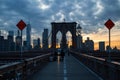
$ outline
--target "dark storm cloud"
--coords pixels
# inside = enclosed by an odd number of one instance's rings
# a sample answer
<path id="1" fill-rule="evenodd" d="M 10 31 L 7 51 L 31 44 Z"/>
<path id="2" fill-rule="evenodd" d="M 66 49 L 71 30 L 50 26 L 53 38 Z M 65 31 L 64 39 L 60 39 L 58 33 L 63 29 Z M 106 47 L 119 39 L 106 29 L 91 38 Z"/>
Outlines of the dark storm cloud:
<path id="1" fill-rule="evenodd" d="M 111 0 L 105 0 L 102 2 L 104 7 L 103 15 L 102 13 L 100 17 L 107 19 L 105 18 L 111 18 L 116 21 L 120 19 L 120 1 L 118 0 L 113 0 L 115 1 Z"/>
<path id="2" fill-rule="evenodd" d="M 8 17 L 16 16 L 16 15 L 22 15 L 27 13 L 27 10 L 26 10 L 27 9 L 27 5 L 26 4 L 29 2 L 27 0 L 16 0 L 16 1 L 11 1 L 11 0 L 0 0 L 1 8 L 0 9 L 1 9 L 1 14 Z M 15 14 L 17 14 L 15 15 Z"/>
<path id="3" fill-rule="evenodd" d="M 66 18 L 66 21 L 75 21 L 80 23 L 85 33 L 90 33 L 98 31 L 99 28 L 104 27 L 104 21 L 108 19 L 109 18 L 113 19 L 114 21 L 118 21 L 120 16 L 120 1 L 116 0 L 0 0 L 0 26 L 5 26 L 5 28 L 7 23 L 8 30 L 11 29 L 16 29 L 18 28 L 14 28 L 19 20 L 22 19 L 26 22 L 31 22 L 32 27 L 35 30 L 36 34 L 41 34 L 43 29 L 46 28 L 51 28 L 50 22 L 55 21 L 63 21 L 62 19 Z"/>
<path id="4" fill-rule="evenodd" d="M 0 15 L 0 19 L 2 20 L 2 24 L 1 22 L 0 25 L 6 27 L 7 29 L 7 27 L 11 29 L 9 30 L 14 29 L 18 29 L 16 28 L 15 28 L 17 23 L 20 19 L 22 19 L 26 22 L 28 22 L 30 19 L 31 24 L 33 27 L 34 28 L 37 30 L 39 29 L 40 31 L 41 27 L 45 27 L 41 25 L 42 24 L 40 23 L 45 24 L 43 21 L 39 21 L 42 20 L 47 19 L 47 16 L 43 14 L 41 10 L 39 10 L 38 6 L 37 8 L 38 4 L 34 2 L 30 2 L 29 0 L 13 0 L 15 1 L 7 0 L 0 0 L 0 12 L 1 10 Z M 6 25 L 3 24 L 5 23 L 6 23 L 10 24 L 6 26 Z"/>

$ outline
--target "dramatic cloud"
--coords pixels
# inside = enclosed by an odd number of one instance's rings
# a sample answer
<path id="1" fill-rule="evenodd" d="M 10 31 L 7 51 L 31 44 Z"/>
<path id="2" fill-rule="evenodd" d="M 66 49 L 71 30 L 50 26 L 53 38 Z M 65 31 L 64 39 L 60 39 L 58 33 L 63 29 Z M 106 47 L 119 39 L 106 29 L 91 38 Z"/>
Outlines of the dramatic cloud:
<path id="1" fill-rule="evenodd" d="M 51 30 L 51 24 L 49 24 L 53 21 L 59 22 L 64 21 L 65 18 L 66 21 L 75 21 L 80 24 L 83 30 L 83 34 L 86 36 L 91 34 L 91 37 L 97 34 L 100 35 L 100 34 L 102 35 L 107 34 L 107 29 L 105 30 L 104 24 L 106 20 L 111 19 L 116 23 L 117 23 L 117 25 L 120 20 L 120 0 L 81 0 L 12 0 L 0 0 L 0 29 L 8 30 L 12 30 L 17 31 L 16 25 L 19 20 L 22 19 L 27 23 L 30 22 L 32 27 L 32 36 L 35 35 L 37 36 L 35 37 L 41 37 L 41 35 L 43 31 L 44 28 L 49 28 L 47 29 Z M 115 34 L 120 34 L 119 29 L 120 29 L 118 26 L 114 26 L 117 27 L 115 31 L 118 32 Z"/>

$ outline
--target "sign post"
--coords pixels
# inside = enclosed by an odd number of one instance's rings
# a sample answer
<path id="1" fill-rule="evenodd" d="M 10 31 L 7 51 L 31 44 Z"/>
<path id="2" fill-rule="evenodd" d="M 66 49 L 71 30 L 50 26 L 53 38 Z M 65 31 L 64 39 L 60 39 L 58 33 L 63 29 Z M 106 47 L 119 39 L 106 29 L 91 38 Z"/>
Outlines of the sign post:
<path id="1" fill-rule="evenodd" d="M 22 31 L 26 26 L 25 22 L 22 20 L 20 20 L 16 26 L 20 29 L 18 30 L 21 30 L 21 60 L 23 60 L 22 57 Z"/>
<path id="2" fill-rule="evenodd" d="M 109 32 L 109 60 L 111 60 L 110 50 L 111 46 L 111 40 L 110 35 L 110 31 L 114 25 L 115 25 L 111 19 L 108 19 L 104 25 L 108 28 Z"/>

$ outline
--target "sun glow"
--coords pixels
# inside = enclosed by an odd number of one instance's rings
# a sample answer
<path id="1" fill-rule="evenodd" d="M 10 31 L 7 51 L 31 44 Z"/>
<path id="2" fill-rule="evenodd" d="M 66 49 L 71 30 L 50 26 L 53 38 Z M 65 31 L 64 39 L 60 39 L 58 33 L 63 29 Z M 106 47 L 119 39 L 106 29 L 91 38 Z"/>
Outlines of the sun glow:
<path id="1" fill-rule="evenodd" d="M 41 0 L 37 0 L 39 4 L 38 7 L 39 8 L 43 10 L 49 9 L 51 5 L 49 4 L 43 3 L 45 2 Z"/>
<path id="2" fill-rule="evenodd" d="M 120 49 L 120 40 L 118 41 L 111 41 L 111 48 L 117 47 L 117 49 Z M 99 50 L 99 43 L 97 42 L 94 43 L 94 48 L 95 50 Z M 110 44 L 109 43 L 107 40 L 105 43 L 105 47 Z"/>

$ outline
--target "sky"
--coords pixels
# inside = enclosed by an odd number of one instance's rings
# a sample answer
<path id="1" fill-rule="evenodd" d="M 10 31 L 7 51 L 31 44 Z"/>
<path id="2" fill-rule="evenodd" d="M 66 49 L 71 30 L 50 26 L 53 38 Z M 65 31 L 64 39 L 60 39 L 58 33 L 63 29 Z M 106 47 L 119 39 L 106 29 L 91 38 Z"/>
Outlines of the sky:
<path id="1" fill-rule="evenodd" d="M 106 41 L 106 45 L 107 45 L 108 37 L 108 30 L 104 25 L 105 22 L 109 19 L 111 19 L 115 24 L 115 25 L 111 30 L 111 39 L 113 42 L 118 42 L 116 44 L 114 43 L 113 46 L 117 46 L 119 49 L 120 47 L 120 0 L 0 0 L 0 29 L 3 30 L 2 35 L 7 34 L 6 30 L 7 31 L 12 30 L 16 32 L 18 28 L 17 29 L 16 25 L 21 19 L 25 21 L 26 23 L 30 23 L 32 28 L 32 39 L 39 37 L 41 38 L 42 33 L 44 28 L 48 28 L 50 33 L 51 29 L 51 22 L 63 22 L 65 18 L 66 23 L 67 22 L 77 22 L 82 28 L 82 35 L 84 40 L 88 37 L 94 41 L 96 43 L 100 41 Z M 24 35 L 25 34 L 25 30 L 23 30 Z"/>

